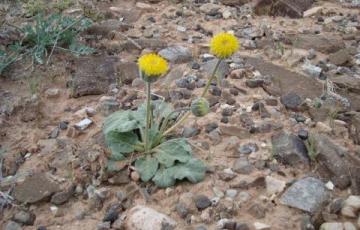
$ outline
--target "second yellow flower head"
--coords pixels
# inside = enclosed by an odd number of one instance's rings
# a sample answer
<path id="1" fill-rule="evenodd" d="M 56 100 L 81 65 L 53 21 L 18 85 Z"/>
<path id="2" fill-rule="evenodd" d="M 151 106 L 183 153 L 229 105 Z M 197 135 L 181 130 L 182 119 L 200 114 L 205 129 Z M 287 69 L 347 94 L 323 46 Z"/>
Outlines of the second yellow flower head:
<path id="1" fill-rule="evenodd" d="M 151 77 L 149 78 L 155 77 L 159 77 L 167 72 L 169 68 L 167 61 L 163 58 L 156 54 L 151 53 L 153 54 L 146 54 L 142 56 L 138 59 L 138 64 L 141 72 L 147 76 L 145 77 Z"/>
<path id="2" fill-rule="evenodd" d="M 223 59 L 228 58 L 234 54 L 239 48 L 239 43 L 237 38 L 233 35 L 232 34 L 223 32 L 216 35 L 212 38 L 210 45 L 210 50 L 214 55 L 220 59 Z"/>

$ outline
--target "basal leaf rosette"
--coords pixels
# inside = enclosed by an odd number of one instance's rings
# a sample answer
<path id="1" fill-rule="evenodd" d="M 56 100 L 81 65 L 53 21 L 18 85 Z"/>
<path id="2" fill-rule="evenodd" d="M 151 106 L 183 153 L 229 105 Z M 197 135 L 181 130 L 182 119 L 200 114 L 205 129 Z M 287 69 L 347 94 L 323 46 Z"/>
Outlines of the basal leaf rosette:
<path id="1" fill-rule="evenodd" d="M 233 35 L 229 33 L 223 32 L 218 34 L 213 37 L 210 43 L 210 50 L 212 54 L 213 54 L 220 59 L 224 59 L 228 58 L 234 54 L 239 48 L 239 42 L 237 38 Z"/>
<path id="2" fill-rule="evenodd" d="M 155 127 L 160 127 L 160 124 L 155 122 L 166 120 L 168 117 L 176 119 L 171 115 L 175 113 L 172 105 L 163 101 L 152 101 L 153 111 L 153 126 L 150 130 L 149 135 L 151 149 L 146 153 L 141 133 L 145 126 L 145 117 L 146 109 L 145 104 L 139 106 L 137 110 L 117 111 L 106 118 L 103 127 L 103 131 L 106 144 L 110 153 L 108 157 L 106 169 L 110 173 L 116 173 L 123 169 L 130 159 L 134 159 L 134 166 L 139 173 L 142 181 L 146 182 L 153 181 L 157 186 L 162 188 L 172 186 L 178 181 L 185 180 L 195 183 L 202 181 L 205 178 L 206 166 L 201 160 L 195 158 L 192 154 L 192 148 L 185 138 L 168 139 L 162 138 L 159 139 L 160 131 Z M 136 156 L 135 160 L 132 156 Z"/>
<path id="3" fill-rule="evenodd" d="M 138 64 L 141 74 L 142 79 L 147 82 L 152 82 L 156 81 L 156 80 L 167 72 L 169 68 L 167 61 L 163 58 L 156 54 L 152 53 L 150 54 L 146 54 L 142 56 L 138 59 Z"/>

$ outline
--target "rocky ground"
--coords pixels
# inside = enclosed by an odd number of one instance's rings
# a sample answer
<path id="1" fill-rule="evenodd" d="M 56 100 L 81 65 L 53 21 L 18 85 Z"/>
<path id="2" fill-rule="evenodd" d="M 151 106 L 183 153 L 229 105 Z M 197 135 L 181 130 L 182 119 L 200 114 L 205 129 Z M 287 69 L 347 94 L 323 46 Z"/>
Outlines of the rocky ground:
<path id="1" fill-rule="evenodd" d="M 5 230 L 34 229 L 42 230 L 62 229 L 66 230 L 97 229 L 169 230 L 174 229 L 284 230 L 289 229 L 353 230 L 360 229 L 360 105 L 360 5 L 359 0 L 325 1 L 302 1 L 190 0 L 160 0 L 138 1 L 132 0 L 94 1 L 78 1 L 63 12 L 74 17 L 84 14 L 96 20 L 95 24 L 81 35 L 85 42 L 97 50 L 95 54 L 77 58 L 63 53 L 55 53 L 49 66 L 37 66 L 32 73 L 21 62 L 13 65 L 0 77 L 0 227 Z M 201 92 L 216 60 L 209 52 L 208 43 L 212 35 L 222 31 L 232 31 L 241 41 L 241 49 L 233 57 L 222 64 L 217 74 L 223 77 L 221 86 L 213 84 L 208 98 L 212 108 L 210 114 L 200 119 L 192 117 L 177 133 L 189 139 L 196 157 L 206 162 L 208 168 L 205 180 L 197 185 L 182 181 L 172 188 L 160 189 L 151 184 L 138 181 L 138 176 L 127 167 L 115 174 L 108 174 L 105 169 L 108 152 L 104 142 L 101 128 L 105 117 L 118 109 L 135 109 L 144 99 L 144 86 L 138 75 L 136 60 L 142 52 L 157 51 L 171 63 L 171 72 L 155 85 L 154 99 L 165 99 L 177 108 L 187 106 L 193 97 Z M 2 27 L 0 31 L 0 45 L 19 39 L 6 24 L 18 25 L 31 19 L 24 17 L 21 3 L 6 2 L 0 3 Z"/>

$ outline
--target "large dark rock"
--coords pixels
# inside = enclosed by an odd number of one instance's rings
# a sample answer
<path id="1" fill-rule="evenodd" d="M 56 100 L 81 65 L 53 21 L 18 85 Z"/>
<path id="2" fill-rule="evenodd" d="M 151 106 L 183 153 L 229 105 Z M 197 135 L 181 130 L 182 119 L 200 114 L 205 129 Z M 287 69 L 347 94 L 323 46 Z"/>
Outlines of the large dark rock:
<path id="1" fill-rule="evenodd" d="M 287 189 L 280 199 L 280 202 L 285 205 L 305 211 L 313 214 L 320 210 L 329 198 L 330 195 L 325 186 L 323 182 L 315 178 L 311 177 L 307 177 L 296 182 Z"/>
<path id="2" fill-rule="evenodd" d="M 274 158 L 284 164 L 288 164 L 294 166 L 298 165 L 299 163 L 308 165 L 310 162 L 307 149 L 303 141 L 297 136 L 292 134 L 288 134 L 284 132 L 282 132 L 272 136 L 272 142 L 273 154 Z"/>
<path id="3" fill-rule="evenodd" d="M 274 96 L 281 96 L 292 92 L 297 94 L 302 98 L 308 98 L 313 99 L 317 97 L 320 97 L 323 91 L 323 85 L 315 79 L 304 75 L 293 72 L 284 68 L 258 58 L 246 57 L 246 62 L 254 67 L 264 75 L 267 75 L 271 77 L 271 84 L 264 84 L 263 87 L 265 91 Z M 351 110 L 360 110 L 360 80 L 344 75 L 331 77 L 330 78 L 337 87 L 337 93 L 346 98 L 350 101 Z M 335 47 L 339 44 L 341 47 L 341 41 L 334 43 Z"/>
<path id="4" fill-rule="evenodd" d="M 263 15 L 280 16 L 285 17 L 287 16 L 293 18 L 299 18 L 303 17 L 303 12 L 308 9 L 310 8 L 314 1 L 312 0 L 258 0 L 255 4 L 255 13 L 259 15 Z"/>
<path id="5" fill-rule="evenodd" d="M 117 82 L 117 78 L 115 64 L 117 61 L 117 57 L 110 57 L 99 56 L 95 57 L 83 57 L 76 60 L 73 67 L 74 71 L 72 74 L 72 79 L 70 84 L 71 92 L 71 97 L 79 97 L 89 95 L 97 95 L 102 94 L 107 92 L 109 85 Z"/>
<path id="6" fill-rule="evenodd" d="M 246 62 L 251 65 L 255 67 L 256 70 L 260 71 L 261 74 L 266 75 L 271 77 L 272 85 L 263 85 L 263 88 L 270 94 L 275 96 L 279 96 L 287 94 L 291 92 L 295 93 L 303 98 L 314 98 L 320 96 L 322 89 L 322 84 L 318 82 L 313 78 L 308 77 L 304 75 L 293 72 L 282 67 L 263 60 L 258 58 L 246 57 Z"/>
<path id="7" fill-rule="evenodd" d="M 339 37 L 321 35 L 309 34 L 299 34 L 295 35 L 290 35 L 287 37 L 287 41 L 295 47 L 298 48 L 310 50 L 308 49 L 314 49 L 320 52 L 325 53 L 327 54 L 336 52 L 344 48 L 345 48 L 345 44 L 343 40 Z"/>
<path id="8" fill-rule="evenodd" d="M 281 102 L 285 107 L 287 109 L 295 111 L 299 110 L 301 105 L 303 101 L 301 97 L 295 93 L 291 92 L 282 96 L 281 96 L 280 100 Z"/>
<path id="9" fill-rule="evenodd" d="M 12 194 L 15 199 L 20 202 L 25 203 L 30 203 L 30 204 L 38 202 L 48 198 L 53 194 L 60 190 L 59 185 L 48 177 L 45 173 L 39 173 L 26 178 L 25 181 L 20 184 L 16 185 Z"/>
<path id="10" fill-rule="evenodd" d="M 320 174 L 324 179 L 331 180 L 335 185 L 341 189 L 344 189 L 349 186 L 351 182 L 350 177 L 349 171 L 349 167 L 345 157 L 348 153 L 344 148 L 335 143 L 327 136 L 319 134 L 312 135 L 314 142 L 315 148 L 317 152 L 316 159 L 319 165 L 318 170 Z"/>

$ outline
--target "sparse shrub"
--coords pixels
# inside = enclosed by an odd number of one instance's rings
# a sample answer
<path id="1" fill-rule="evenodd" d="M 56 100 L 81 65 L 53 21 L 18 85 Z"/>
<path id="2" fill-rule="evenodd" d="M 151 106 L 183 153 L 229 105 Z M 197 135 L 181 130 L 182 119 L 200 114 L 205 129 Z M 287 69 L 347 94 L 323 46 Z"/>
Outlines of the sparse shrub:
<path id="1" fill-rule="evenodd" d="M 67 9 L 73 5 L 74 3 L 74 1 L 72 0 L 56 0 L 54 4 L 53 3 L 53 7 L 58 11 L 61 12 Z"/>
<path id="2" fill-rule="evenodd" d="M 44 0 L 29 0 L 25 3 L 24 7 L 26 16 L 30 17 L 36 15 L 40 13 L 42 13 L 47 9 L 46 4 Z"/>
<path id="3" fill-rule="evenodd" d="M 318 155 L 316 147 L 316 141 L 314 137 L 313 138 L 313 134 L 310 134 L 308 138 L 305 142 L 306 148 L 307 146 L 308 154 L 309 156 L 312 161 L 315 161 L 316 159 L 317 153 Z"/>
<path id="4" fill-rule="evenodd" d="M 66 17 L 60 14 L 54 14 L 46 17 L 39 13 L 35 18 L 34 22 L 19 29 L 22 35 L 22 39 L 12 44 L 6 52 L 1 50 L 0 51 L 0 73 L 11 64 L 25 57 L 31 57 L 32 65 L 33 68 L 35 63 L 40 64 L 48 64 L 55 49 L 70 52 L 75 55 L 85 55 L 94 52 L 94 49 L 81 44 L 77 41 L 77 37 L 80 32 L 86 29 L 91 25 L 91 21 L 85 18 L 75 19 L 70 17 Z"/>

